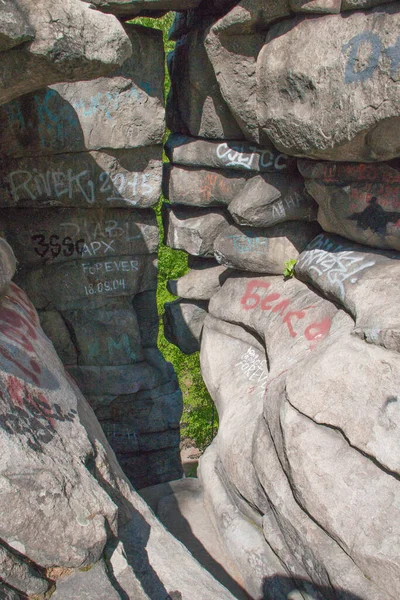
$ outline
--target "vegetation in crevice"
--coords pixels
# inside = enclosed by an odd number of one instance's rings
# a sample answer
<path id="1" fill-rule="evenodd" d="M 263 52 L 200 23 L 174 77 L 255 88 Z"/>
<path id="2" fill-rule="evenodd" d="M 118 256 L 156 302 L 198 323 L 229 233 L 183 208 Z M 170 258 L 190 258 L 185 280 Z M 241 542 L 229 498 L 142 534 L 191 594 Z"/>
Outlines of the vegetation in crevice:
<path id="1" fill-rule="evenodd" d="M 161 207 L 165 199 L 163 195 L 155 209 L 160 233 L 159 261 L 157 301 L 159 317 L 159 326 L 158 345 L 166 360 L 172 363 L 176 372 L 183 396 L 184 408 L 181 425 L 181 437 L 192 439 L 200 450 L 204 450 L 211 442 L 216 433 L 218 425 L 218 415 L 201 375 L 199 353 L 188 355 L 183 354 L 175 345 L 169 343 L 164 336 L 162 318 L 165 303 L 176 299 L 166 288 L 167 280 L 180 278 L 189 270 L 187 264 L 187 256 L 185 252 L 171 249 L 163 243 L 163 226 L 161 216 Z M 175 42 L 168 40 L 168 32 L 174 20 L 174 13 L 170 12 L 158 19 L 148 18 L 136 18 L 131 22 L 161 30 L 163 34 L 164 48 L 166 55 L 174 49 Z M 166 100 L 170 87 L 170 81 L 167 66 L 165 66 L 164 96 Z M 166 130 L 165 140 L 168 136 L 170 131 Z M 164 162 L 169 161 L 164 154 Z"/>

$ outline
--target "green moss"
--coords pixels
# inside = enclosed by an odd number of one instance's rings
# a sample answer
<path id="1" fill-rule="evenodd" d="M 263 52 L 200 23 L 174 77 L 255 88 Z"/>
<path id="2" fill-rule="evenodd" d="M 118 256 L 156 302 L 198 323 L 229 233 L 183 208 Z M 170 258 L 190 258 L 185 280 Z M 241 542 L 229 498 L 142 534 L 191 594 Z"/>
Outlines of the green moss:
<path id="1" fill-rule="evenodd" d="M 199 449 L 203 450 L 209 445 L 217 431 L 218 423 L 218 416 L 213 403 L 201 375 L 199 353 L 188 356 L 183 354 L 177 347 L 169 343 L 165 338 L 162 325 L 162 316 L 164 312 L 164 304 L 175 299 L 166 288 L 167 280 L 180 278 L 189 270 L 187 264 L 187 256 L 185 252 L 173 250 L 161 243 L 159 249 L 159 264 L 157 302 L 160 321 L 158 340 L 158 345 L 166 360 L 172 363 L 176 372 L 183 396 L 184 408 L 181 426 L 182 436 L 192 438 Z M 161 30 L 163 33 L 164 47 L 166 55 L 174 49 L 175 42 L 168 40 L 168 32 L 174 20 L 174 13 L 171 12 L 158 19 L 146 18 L 137 18 L 130 22 Z M 156 208 L 156 212 L 161 241 L 163 238 L 163 226 L 161 216 L 161 206 L 165 200 L 162 195 L 160 201 Z M 170 78 L 166 67 L 165 71 L 164 94 L 166 98 L 170 89 Z M 165 140 L 170 132 L 166 130 Z M 169 161 L 164 154 L 164 162 Z"/>

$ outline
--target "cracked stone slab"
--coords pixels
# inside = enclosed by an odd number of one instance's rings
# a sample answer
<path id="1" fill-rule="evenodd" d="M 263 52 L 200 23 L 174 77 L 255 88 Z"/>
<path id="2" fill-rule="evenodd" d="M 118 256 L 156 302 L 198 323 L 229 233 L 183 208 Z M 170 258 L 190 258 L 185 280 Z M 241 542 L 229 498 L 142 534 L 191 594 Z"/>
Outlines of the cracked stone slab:
<path id="1" fill-rule="evenodd" d="M 279 152 L 271 144 L 261 147 L 249 142 L 237 141 L 213 141 L 203 140 L 179 134 L 171 134 L 166 142 L 165 149 L 168 158 L 175 164 L 190 166 L 210 167 L 218 169 L 233 169 L 246 172 L 280 172 L 291 173 L 297 170 L 296 163 L 293 159 Z"/>
<path id="2" fill-rule="evenodd" d="M 162 145 L 156 145 L 124 150 L 107 149 L 102 151 L 68 153 L 42 157 L 2 158 L 2 169 L 0 175 L 0 207 L 42 208 L 55 207 L 99 208 L 130 207 L 147 208 L 157 203 L 161 192 L 162 167 L 161 163 Z"/>
<path id="3" fill-rule="evenodd" d="M 348 15 L 327 15 L 310 19 L 290 19 L 274 25 L 269 30 L 257 61 L 258 115 L 259 123 L 264 133 L 281 152 L 300 157 L 345 161 L 368 162 L 388 160 L 399 155 L 400 113 L 398 99 L 399 64 L 398 57 L 398 33 L 400 22 L 399 3 L 394 3 L 370 10 L 354 12 Z"/>
<path id="4" fill-rule="evenodd" d="M 130 255 L 113 257 L 109 260 L 104 258 L 73 261 L 69 262 L 67 270 L 64 263 L 42 266 L 35 268 L 21 268 L 15 279 L 28 294 L 36 308 L 41 310 L 54 309 L 65 310 L 82 308 L 82 305 L 93 308 L 102 306 L 111 298 L 116 298 L 122 296 L 133 296 L 138 293 L 156 289 L 156 255 Z M 51 281 L 52 287 L 40 285 L 43 280 Z"/>
<path id="5" fill-rule="evenodd" d="M 71 575 L 57 580 L 56 585 L 56 590 L 53 595 L 54 600 L 70 600 L 74 598 L 81 600 L 93 600 L 94 597 L 97 600 L 121 600 L 121 596 L 112 584 L 107 574 L 104 562 L 100 560 L 88 570 L 82 571 L 76 571 Z"/>
<path id="6" fill-rule="evenodd" d="M 254 272 L 276 274 L 283 274 L 286 260 L 296 259 L 320 230 L 318 224 L 291 221 L 271 227 L 263 228 L 229 226 L 224 228 L 215 240 L 213 247 L 215 256 L 220 264 L 230 268 Z"/>
<path id="7" fill-rule="evenodd" d="M 354 333 L 369 342 L 394 351 L 400 352 L 400 332 L 398 315 L 399 297 L 398 278 L 400 274 L 399 253 L 374 250 L 352 243 L 341 237 L 323 233 L 317 236 L 302 253 L 296 266 L 296 276 L 312 285 L 326 296 L 343 305 L 355 321 Z"/>
<path id="8" fill-rule="evenodd" d="M 197 301 L 188 301 L 181 298 L 175 301 L 166 303 L 164 305 L 165 312 L 163 316 L 164 329 L 164 333 L 167 340 L 178 347 L 184 354 L 192 354 L 200 350 L 200 340 L 204 321 L 207 314 L 208 302 L 199 300 Z"/>
<path id="9" fill-rule="evenodd" d="M 85 4 L 77 0 L 67 0 L 61 5 L 50 0 L 42 0 L 39 6 L 32 0 L 20 0 L 12 2 L 2 0 L 0 20 L 0 47 L 2 51 L 0 100 L 2 104 L 31 91 L 61 81 L 74 81 L 102 76 L 119 66 L 131 55 L 132 49 L 127 35 L 123 27 L 116 18 L 93 11 Z"/>
<path id="10" fill-rule="evenodd" d="M 306 188 L 318 204 L 318 220 L 325 231 L 338 234 L 365 245 L 379 248 L 400 250 L 400 204 L 399 200 L 400 178 L 400 161 L 368 165 L 364 163 L 348 164 L 309 161 L 304 159 L 299 161 L 299 168 L 306 178 Z"/>
<path id="11" fill-rule="evenodd" d="M 20 98 L 0 107 L 0 121 L 2 129 L 0 148 L 6 155 L 14 157 L 33 156 L 43 156 L 68 152 L 80 152 L 104 149 L 124 149 L 161 144 L 164 130 L 163 84 L 164 72 L 164 55 L 161 31 L 137 25 L 125 25 L 126 35 L 132 56 L 109 75 L 89 81 L 56 84 Z M 112 16 L 103 15 L 79 1 L 82 10 L 106 20 L 115 20 Z M 81 22 L 86 22 L 83 14 Z"/>
<path id="12" fill-rule="evenodd" d="M 76 262 L 84 264 L 88 260 L 98 259 L 104 261 L 111 260 L 115 262 L 115 258 L 122 255 L 138 256 L 154 253 L 158 250 L 158 229 L 154 212 L 122 208 L 77 209 L 53 208 L 45 211 L 41 209 L 32 209 L 23 213 L 20 209 L 0 209 L 0 216 L 3 235 L 13 248 L 18 261 L 26 267 Z"/>
<path id="13" fill-rule="evenodd" d="M 163 204 L 163 216 L 165 244 L 172 248 L 184 250 L 189 254 L 202 257 L 207 256 L 213 256 L 213 245 L 215 240 L 224 227 L 229 224 L 229 216 L 225 211 L 215 208 L 211 210 L 181 206 L 174 206 Z"/>

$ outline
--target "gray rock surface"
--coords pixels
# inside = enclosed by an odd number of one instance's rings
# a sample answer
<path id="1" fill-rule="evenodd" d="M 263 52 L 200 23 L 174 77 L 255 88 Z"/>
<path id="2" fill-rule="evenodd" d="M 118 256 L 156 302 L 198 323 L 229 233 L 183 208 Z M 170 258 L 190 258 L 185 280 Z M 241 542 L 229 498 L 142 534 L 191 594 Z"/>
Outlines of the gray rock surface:
<path id="1" fill-rule="evenodd" d="M 225 206 L 244 188 L 247 178 L 246 174 L 242 172 L 237 172 L 228 169 L 224 170 L 193 168 L 177 166 L 165 165 L 163 183 L 163 191 L 164 195 L 173 204 L 182 204 L 192 206 L 204 207 L 209 206 Z"/>
<path id="2" fill-rule="evenodd" d="M 319 205 L 318 220 L 325 231 L 335 233 L 366 245 L 379 248 L 400 250 L 400 207 L 398 197 L 400 178 L 400 165 L 395 162 L 391 165 L 387 164 L 368 165 L 362 164 L 346 165 L 327 163 L 318 163 L 302 160 L 299 167 L 307 178 L 306 187 Z"/>
<path id="3" fill-rule="evenodd" d="M 25 295 L 16 285 L 12 284 L 0 303 L 1 336 L 1 406 L 0 433 L 3 451 L 0 458 L 0 468 L 2 483 L 0 522 L 1 538 L 10 551 L 2 554 L 2 579 L 14 584 L 23 597 L 29 572 L 28 593 L 41 593 L 47 584 L 32 576 L 36 567 L 51 567 L 47 572 L 55 584 L 55 598 L 91 598 L 96 597 L 140 599 L 164 598 L 179 587 L 182 600 L 221 598 L 227 600 L 233 597 L 194 561 L 190 554 L 163 528 L 145 504 L 132 489 L 120 468 L 93 413 L 73 381 L 65 377 L 65 371 L 52 346 L 40 328 L 37 314 Z M 2 582 L 0 592 L 6 600 L 15 600 L 21 596 Z M 98 561 L 106 550 L 107 570 Z M 74 575 L 59 579 L 69 568 L 75 569 Z M 14 557 L 9 565 L 10 552 L 15 553 L 20 562 Z M 192 579 L 196 579 L 196 591 L 193 590 Z M 77 570 L 95 564 L 91 569 Z"/>
<path id="4" fill-rule="evenodd" d="M 153 12 L 162 14 L 168 11 L 181 11 L 197 7 L 201 0 L 84 0 L 100 10 L 107 13 L 111 13 L 122 19 L 127 19 L 137 16 L 143 12 L 151 14 Z"/>
<path id="5" fill-rule="evenodd" d="M 221 494 L 229 490 L 241 513 L 248 516 L 254 505 L 263 515 L 263 526 L 266 543 L 294 577 L 322 586 L 328 597 L 332 587 L 370 599 L 392 598 L 397 584 L 387 566 L 393 564 L 393 556 L 383 540 L 394 533 L 384 505 L 385 498 L 398 497 L 398 484 L 392 475 L 398 472 L 394 417 L 383 417 L 382 411 L 393 411 L 399 374 L 397 354 L 369 344 L 353 335 L 354 323 L 348 315 L 295 280 L 284 281 L 278 277 L 246 276 L 229 278 L 218 293 L 211 299 L 202 337 L 202 371 L 212 396 L 216 399 L 220 420 L 219 433 L 200 465 L 200 474 L 203 479 L 203 461 L 216 464 L 213 484 L 205 483 L 213 470 L 204 470 L 205 493 L 209 495 L 208 509 L 222 530 L 230 523 L 235 532 L 224 545 L 233 553 L 240 552 L 237 509 L 230 518 L 220 516 Z M 269 561 L 261 558 L 260 563 L 252 563 L 254 577 L 245 587 L 263 581 L 272 587 L 264 588 L 274 599 L 285 591 L 282 579 L 267 576 Z M 266 347 L 267 367 L 263 362 L 257 341 L 249 344 L 249 332 L 254 332 Z M 361 512 L 364 526 L 356 537 L 350 535 Z M 236 554 L 236 564 L 246 573 L 246 560 Z M 360 463 L 352 478 L 347 470 L 353 461 Z M 222 351 L 228 335 L 232 358 Z M 252 410 L 263 398 L 262 413 Z M 309 584 L 307 591 L 312 598 L 315 594 Z M 217 492 L 218 479 L 223 490 Z"/>
<path id="6" fill-rule="evenodd" d="M 0 175 L 0 207 L 11 207 L 36 208 L 40 206 L 48 207 L 55 206 L 87 208 L 108 207 L 130 207 L 147 208 L 157 203 L 161 189 L 162 168 L 161 163 L 161 147 L 156 145 L 124 150 L 114 150 L 58 154 L 52 156 L 50 165 L 48 156 L 25 157 L 16 159 L 4 158 Z"/>
<path id="7" fill-rule="evenodd" d="M 228 209 L 234 220 L 240 225 L 248 225 L 254 227 L 267 227 L 288 221 L 312 221 L 317 219 L 317 205 L 305 188 L 304 181 L 301 177 L 292 176 L 288 177 L 278 174 L 269 174 L 256 176 L 248 180 L 244 187 L 230 203 Z"/>
<path id="8" fill-rule="evenodd" d="M 281 172 L 290 173 L 296 170 L 296 165 L 294 160 L 279 152 L 271 145 L 261 148 L 247 142 L 213 141 L 198 139 L 178 134 L 171 134 L 166 142 L 165 149 L 168 158 L 175 164 L 191 166 L 210 167 L 220 169 L 233 169 L 247 172 L 251 171 L 260 172 Z"/>
<path id="9" fill-rule="evenodd" d="M 96 259 L 115 262 L 116 257 L 126 255 L 145 255 L 157 252 L 158 244 L 158 231 L 155 216 L 152 211 L 139 211 L 135 209 L 119 208 L 79 209 L 51 208 L 44 213 L 43 209 L 32 209 L 23 214 L 20 209 L 0 209 L 0 218 L 5 236 L 13 248 L 21 264 L 34 266 L 70 262 L 81 262 L 83 271 L 87 259 L 91 260 Z M 125 266 L 120 271 L 131 270 L 132 266 Z"/>
<path id="10" fill-rule="evenodd" d="M 1 545 L 0 548 L 0 576 L 4 582 L 28 595 L 41 595 L 46 593 L 50 586 L 49 582 L 44 578 L 42 578 L 40 573 L 30 565 L 22 560 L 18 555 Z"/>
<path id="11" fill-rule="evenodd" d="M 283 274 L 286 261 L 296 259 L 300 253 L 315 236 L 319 231 L 318 225 L 314 224 L 299 223 L 291 221 L 273 227 L 261 228 L 229 226 L 223 229 L 214 242 L 214 254 L 219 263 L 227 267 L 262 273 Z"/>
<path id="12" fill-rule="evenodd" d="M 16 260 L 12 249 L 6 241 L 2 238 L 0 238 L 0 296 L 2 296 L 7 290 L 15 273 L 16 269 Z"/>
<path id="13" fill-rule="evenodd" d="M 400 348 L 400 336 L 397 310 L 399 299 L 398 279 L 400 266 L 398 253 L 392 252 L 373 251 L 359 245 L 350 243 L 346 240 L 337 236 L 322 234 L 315 238 L 300 256 L 296 269 L 296 275 L 305 281 L 309 282 L 326 296 L 341 304 L 353 316 L 355 323 L 354 333 L 368 342 L 399 352 Z"/>
<path id="14" fill-rule="evenodd" d="M 14 279 L 26 290 L 38 310 L 53 309 L 78 309 L 82 307 L 82 303 L 89 301 L 91 307 L 102 306 L 106 303 L 108 299 L 123 296 L 133 296 L 142 292 L 156 289 L 156 255 L 129 255 L 125 256 L 114 256 L 109 260 L 104 258 L 92 259 L 85 261 L 72 261 L 66 271 L 64 263 L 59 263 L 32 268 L 21 268 Z M 52 287 L 40 285 L 45 280 L 52 281 Z"/>
<path id="15" fill-rule="evenodd" d="M 88 6 L 78 0 L 67 0 L 61 5 L 50 0 L 43 0 L 39 6 L 32 0 L 18 0 L 12 3 L 3 0 L 0 18 L 0 48 L 3 53 L 0 70 L 1 78 L 0 103 L 7 102 L 23 94 L 60 81 L 74 81 L 102 76 L 123 63 L 132 53 L 128 37 L 122 26 L 115 17 L 109 16 L 90 10 Z"/>
<path id="16" fill-rule="evenodd" d="M 217 209 L 210 210 L 179 206 L 171 206 L 164 204 L 163 209 L 163 215 L 165 243 L 172 248 L 184 250 L 190 254 L 197 256 L 213 256 L 213 245 L 215 240 L 224 227 L 229 223 L 229 217 L 224 211 Z"/>
<path id="17" fill-rule="evenodd" d="M 0 23 L 0 51 L 3 52 L 21 44 L 32 41 L 35 36 L 35 31 L 30 25 L 26 17 L 19 6 L 9 0 L 2 0 Z"/>
<path id="18" fill-rule="evenodd" d="M 240 129 L 223 98 L 212 66 L 207 55 L 204 41 L 208 23 L 206 22 L 200 27 L 192 30 L 178 41 L 168 63 L 172 86 L 172 95 L 169 102 L 167 111 L 168 123 L 169 128 L 175 131 L 205 138 L 224 139 L 239 139 L 243 137 Z M 176 123 L 183 123 L 179 129 Z M 175 111 L 179 114 L 174 116 Z"/>
<path id="19" fill-rule="evenodd" d="M 71 598 L 78 598 L 81 600 L 92 600 L 96 597 L 96 600 L 121 600 L 121 596 L 113 586 L 106 572 L 106 567 L 102 559 L 88 570 L 82 571 L 76 571 L 72 574 L 57 581 L 57 588 L 55 592 L 52 596 L 54 600 L 71 600 Z"/>
<path id="20" fill-rule="evenodd" d="M 127 40 L 132 56 L 108 76 L 91 81 L 82 81 L 73 84 L 61 83 L 15 100 L 0 108 L 0 121 L 2 128 L 0 147 L 7 155 L 15 157 L 76 152 L 106 148 L 119 149 L 134 148 L 161 143 L 164 129 L 163 89 L 164 57 L 161 32 L 137 25 L 126 25 Z M 114 18 L 91 10 L 79 1 L 84 10 L 99 16 L 107 21 Z"/>
<path id="21" fill-rule="evenodd" d="M 211 29 L 206 38 L 206 48 L 209 59 L 213 66 L 222 95 L 239 125 L 246 139 L 259 143 L 269 142 L 266 138 L 260 138 L 260 133 L 257 112 L 257 81 L 256 72 L 257 58 L 265 39 L 265 35 L 259 31 L 252 27 L 254 18 L 253 9 L 257 15 L 270 12 L 284 15 L 287 4 L 287 0 L 265 3 L 252 0 L 245 0 L 237 5 L 225 16 L 220 19 Z"/>
<path id="22" fill-rule="evenodd" d="M 167 288 L 170 293 L 176 296 L 180 296 L 186 299 L 197 300 L 209 300 L 220 288 L 230 274 L 230 270 L 223 266 L 209 266 L 206 264 L 196 268 L 192 268 L 189 272 L 177 280 L 169 280 L 167 284 Z"/>
<path id="23" fill-rule="evenodd" d="M 397 84 L 399 73 L 397 37 L 400 16 L 398 4 L 394 3 L 371 11 L 355 12 L 345 18 L 340 15 L 329 15 L 312 19 L 287 21 L 271 26 L 257 63 L 258 113 L 260 127 L 280 151 L 292 155 L 343 161 L 376 161 L 389 160 L 399 154 L 399 135 L 400 121 Z"/>
<path id="24" fill-rule="evenodd" d="M 184 299 L 178 299 L 178 300 L 164 304 L 165 312 L 163 316 L 164 330 L 165 336 L 167 340 L 175 345 L 185 354 L 192 354 L 199 351 L 201 334 L 204 321 L 207 314 L 207 309 L 208 303 L 205 301 L 188 301 Z"/>
<path id="25" fill-rule="evenodd" d="M 1 434 L 2 440 L 1 474 L 2 483 L 0 536 L 8 546 L 42 567 L 61 565 L 68 567 L 81 567 L 92 563 L 100 557 L 107 538 L 106 526 L 116 533 L 117 507 L 84 465 L 94 451 L 79 415 L 85 402 L 77 390 L 73 390 L 65 377 L 64 369 L 49 341 L 40 329 L 38 317 L 23 292 L 12 283 L 1 302 L 0 317 L 3 323 L 1 338 L 2 371 Z"/>

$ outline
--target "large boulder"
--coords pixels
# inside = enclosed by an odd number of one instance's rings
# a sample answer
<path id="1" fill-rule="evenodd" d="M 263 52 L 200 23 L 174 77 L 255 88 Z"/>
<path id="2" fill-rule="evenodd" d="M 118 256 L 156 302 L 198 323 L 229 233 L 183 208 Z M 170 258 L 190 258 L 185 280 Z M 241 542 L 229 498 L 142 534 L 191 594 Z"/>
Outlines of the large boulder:
<path id="1" fill-rule="evenodd" d="M 121 19 L 128 19 L 139 15 L 143 13 L 151 16 L 154 14 L 155 17 L 168 11 L 177 11 L 186 10 L 197 7 L 201 0 L 83 0 L 89 2 L 91 6 L 107 13 L 111 13 L 117 16 Z"/>
<path id="2" fill-rule="evenodd" d="M 172 54 L 169 58 L 168 64 L 171 78 L 172 95 L 169 99 L 167 113 L 169 113 L 168 126 L 174 131 L 204 138 L 225 139 L 239 139 L 243 136 L 240 129 L 221 94 L 213 68 L 207 55 L 205 47 L 206 23 L 179 39 Z"/>
<path id="3" fill-rule="evenodd" d="M 167 284 L 168 291 L 175 296 L 180 296 L 186 299 L 199 300 L 209 300 L 221 287 L 230 273 L 229 269 L 223 266 L 208 265 L 207 263 L 199 266 L 195 266 L 186 274 L 177 280 L 169 280 Z"/>
<path id="4" fill-rule="evenodd" d="M 229 217 L 223 210 L 217 209 L 210 210 L 179 206 L 171 206 L 164 204 L 163 209 L 163 217 L 165 237 L 165 244 L 172 248 L 184 250 L 188 253 L 197 256 L 213 257 L 213 244 L 219 234 L 229 223 Z"/>
<path id="5" fill-rule="evenodd" d="M 156 204 L 160 196 L 162 175 L 161 150 L 159 145 L 119 150 L 105 149 L 101 151 L 56 154 L 52 156 L 50 165 L 48 156 L 42 156 L 14 158 L 3 158 L 0 176 L 0 206 L 5 207 L 20 207 L 29 208 L 58 206 L 71 207 L 128 207 L 147 208 Z"/>
<path id="6" fill-rule="evenodd" d="M 165 336 L 167 340 L 175 345 L 185 354 L 192 354 L 199 351 L 200 347 L 200 341 L 203 324 L 207 314 L 207 309 L 208 303 L 205 301 L 194 300 L 190 301 L 183 299 L 179 299 L 172 302 L 164 303 L 165 312 L 163 318 Z"/>
<path id="7" fill-rule="evenodd" d="M 240 171 L 215 169 L 204 169 L 193 167 L 186 167 L 167 164 L 164 168 L 163 191 L 165 197 L 169 199 L 172 204 L 182 204 L 192 206 L 204 207 L 211 206 L 226 206 L 244 187 L 246 183 L 248 175 Z"/>
<path id="8" fill-rule="evenodd" d="M 398 57 L 398 33 L 400 22 L 399 4 L 395 3 L 367 11 L 354 12 L 349 15 L 329 15 L 311 19 L 286 20 L 271 27 L 259 56 L 257 65 L 258 113 L 260 127 L 280 151 L 291 155 L 342 161 L 377 161 L 388 160 L 399 155 L 400 115 L 398 97 L 399 62 Z"/>
<path id="9" fill-rule="evenodd" d="M 168 158 L 175 164 L 190 166 L 201 166 L 222 169 L 232 169 L 246 172 L 291 173 L 297 170 L 295 161 L 280 153 L 270 143 L 262 148 L 247 142 L 219 141 L 203 140 L 177 134 L 171 134 L 166 142 L 165 149 Z"/>
<path id="10" fill-rule="evenodd" d="M 42 0 L 39 5 L 32 0 L 17 0 L 13 2 L 6 0 L 2 5 L 0 17 L 0 49 L 2 53 L 0 72 L 0 103 L 4 103 L 23 94 L 60 81 L 76 81 L 102 76 L 119 66 L 130 56 L 132 49 L 124 29 L 115 17 L 109 16 L 93 11 L 79 0 L 65 0 L 62 5 L 51 0 Z"/>
<path id="11" fill-rule="evenodd" d="M 28 597 L 42 597 L 48 591 L 61 600 L 68 598 L 119 598 L 121 593 L 128 598 L 144 600 L 177 596 L 183 600 L 233 599 L 232 595 L 199 566 L 190 555 L 159 523 L 146 505 L 133 490 L 121 470 L 92 411 L 72 379 L 67 377 L 63 366 L 40 327 L 37 314 L 24 293 L 12 282 L 0 301 L 0 344 L 1 364 L 0 433 L 2 449 L 0 461 L 1 491 L 0 544 L 1 597 L 8 600 L 18 600 Z M 197 583 L 194 591 L 193 578 Z"/>
<path id="12" fill-rule="evenodd" d="M 273 173 L 255 176 L 249 179 L 243 188 L 228 206 L 228 211 L 239 225 L 247 225 L 253 227 L 269 227 L 287 221 L 311 221 L 316 220 L 317 212 L 317 205 L 305 188 L 304 181 L 301 177 L 295 175 L 287 176 L 283 174 Z"/>
<path id="13" fill-rule="evenodd" d="M 385 544 L 395 533 L 385 505 L 398 497 L 398 449 L 397 422 L 394 416 L 400 367 L 397 353 L 366 342 L 355 335 L 354 321 L 348 314 L 294 278 L 285 282 L 279 277 L 236 276 L 229 277 L 220 290 L 209 302 L 209 315 L 204 323 L 201 353 L 202 371 L 208 387 L 217 404 L 220 420 L 218 436 L 200 463 L 200 472 L 209 511 L 219 528 L 225 547 L 238 568 L 253 598 L 286 598 L 289 591 L 307 592 L 308 597 L 332 597 L 340 591 L 348 598 L 360 596 L 369 600 L 392 598 L 398 584 L 398 558 L 392 544 Z M 249 547 L 249 541 L 255 538 L 260 513 L 266 545 Z M 279 562 L 274 566 L 276 577 L 269 574 L 272 562 L 261 553 L 272 549 Z M 247 533 L 241 522 L 244 515 L 256 531 Z M 380 296 L 375 284 L 366 289 L 369 298 Z M 353 534 L 361 514 L 364 526 L 355 538 Z M 292 575 L 298 586 L 280 575 L 282 569 Z M 227 494 L 235 506 L 233 511 L 227 509 Z M 240 554 L 244 544 L 250 561 Z M 312 284 L 320 279 L 316 272 Z M 253 566 L 247 576 L 248 562 Z M 250 559 L 253 553 L 260 559 Z"/>
<path id="14" fill-rule="evenodd" d="M 400 348 L 400 330 L 398 318 L 399 289 L 397 284 L 400 266 L 398 254 L 394 252 L 372 251 L 337 236 L 320 234 L 309 245 L 300 256 L 296 269 L 296 275 L 303 280 L 310 283 L 328 297 L 339 303 L 353 316 L 355 323 L 354 333 L 368 342 L 399 352 Z"/>
<path id="15" fill-rule="evenodd" d="M 320 230 L 317 224 L 300 224 L 294 221 L 272 226 L 274 227 L 261 228 L 229 226 L 224 228 L 215 240 L 213 246 L 215 256 L 220 264 L 232 268 L 254 272 L 276 274 L 283 274 L 286 260 L 295 260 Z"/>
<path id="16" fill-rule="evenodd" d="M 126 40 L 133 55 L 106 77 L 100 77 L 93 81 L 82 81 L 73 84 L 61 83 L 20 98 L 0 108 L 0 121 L 2 129 L 0 148 L 5 155 L 15 157 L 78 152 L 108 148 L 118 149 L 135 148 L 161 143 L 164 129 L 163 87 L 164 67 L 164 55 L 161 32 L 137 25 L 126 25 Z M 113 18 L 91 11 L 107 20 Z M 90 10 L 83 4 L 84 10 Z"/>
<path id="17" fill-rule="evenodd" d="M 301 160 L 298 167 L 306 178 L 306 188 L 319 205 L 318 220 L 325 231 L 335 233 L 366 245 L 380 248 L 400 250 L 400 203 L 399 199 L 400 165 L 397 160 L 390 164 L 367 165 L 363 164 L 338 164 Z"/>

